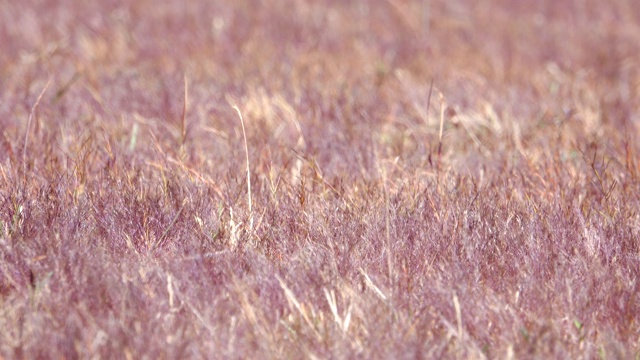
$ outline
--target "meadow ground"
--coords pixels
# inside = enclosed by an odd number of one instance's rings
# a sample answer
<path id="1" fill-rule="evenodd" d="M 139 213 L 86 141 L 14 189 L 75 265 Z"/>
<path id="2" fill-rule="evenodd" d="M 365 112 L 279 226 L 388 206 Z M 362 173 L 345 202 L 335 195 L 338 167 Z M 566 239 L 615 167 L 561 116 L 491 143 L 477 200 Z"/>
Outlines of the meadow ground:
<path id="1" fill-rule="evenodd" d="M 215 358 L 490 358 L 627 359 L 640 357 L 640 139 L 640 3 L 633 0 L 450 1 L 438 0 L 343 1 L 339 0 L 135 1 L 24 0 L 0 2 L 0 358 L 122 358 L 126 359 Z"/>

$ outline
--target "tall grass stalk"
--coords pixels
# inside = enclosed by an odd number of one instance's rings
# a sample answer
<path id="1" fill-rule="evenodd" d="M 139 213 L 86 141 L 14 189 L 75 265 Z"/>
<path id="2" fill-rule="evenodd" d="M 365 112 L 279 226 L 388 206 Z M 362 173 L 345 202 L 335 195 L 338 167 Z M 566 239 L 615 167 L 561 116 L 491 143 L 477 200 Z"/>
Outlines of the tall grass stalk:
<path id="1" fill-rule="evenodd" d="M 249 158 L 248 145 L 245 128 L 243 117 L 241 112 L 237 105 L 231 106 L 237 113 L 241 123 L 242 130 L 245 150 L 246 160 L 247 186 L 247 195 L 249 211 L 249 226 L 250 234 L 253 235 L 253 221 L 254 223 L 252 208 L 251 178 L 250 171 L 250 162 Z"/>
<path id="2" fill-rule="evenodd" d="M 184 76 L 184 93 L 183 108 L 181 120 L 181 147 L 184 148 L 184 146 L 186 139 L 187 134 L 186 117 L 188 105 L 188 80 L 186 74 Z"/>
<path id="3" fill-rule="evenodd" d="M 23 179 L 26 184 L 27 162 L 26 152 L 27 153 L 28 138 L 32 121 L 35 114 L 36 109 L 40 102 L 43 96 L 50 85 L 52 81 L 51 76 L 40 93 L 32 107 L 29 116 L 25 133 L 24 141 L 22 158 L 23 166 Z"/>

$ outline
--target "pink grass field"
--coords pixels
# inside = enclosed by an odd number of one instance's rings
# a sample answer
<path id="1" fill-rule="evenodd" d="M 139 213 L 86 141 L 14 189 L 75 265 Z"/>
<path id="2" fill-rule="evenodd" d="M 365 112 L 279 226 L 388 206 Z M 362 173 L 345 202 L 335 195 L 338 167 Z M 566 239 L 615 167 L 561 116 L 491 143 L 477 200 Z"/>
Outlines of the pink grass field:
<path id="1" fill-rule="evenodd" d="M 160 1 L 0 0 L 0 359 L 485 359 L 640 359 L 640 2 L 633 0 L 449 0 L 314 0 Z"/>

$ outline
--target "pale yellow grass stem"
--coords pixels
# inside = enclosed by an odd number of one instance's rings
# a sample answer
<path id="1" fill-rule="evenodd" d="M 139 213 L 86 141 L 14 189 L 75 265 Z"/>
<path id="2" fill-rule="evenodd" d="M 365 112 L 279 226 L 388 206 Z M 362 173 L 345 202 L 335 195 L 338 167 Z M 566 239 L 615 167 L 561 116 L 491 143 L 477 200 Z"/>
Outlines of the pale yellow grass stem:
<path id="1" fill-rule="evenodd" d="M 28 120 L 27 127 L 25 132 L 25 136 L 23 150 L 23 176 L 26 180 L 26 154 L 27 150 L 28 138 L 30 128 L 33 117 L 34 117 L 35 111 L 42 98 L 44 94 L 48 88 L 52 80 L 50 77 L 45 86 L 37 98 L 36 101 L 32 107 L 30 113 Z"/>
<path id="2" fill-rule="evenodd" d="M 247 190 L 249 213 L 250 229 L 250 233 L 253 234 L 253 224 L 252 201 L 251 186 L 250 167 L 250 163 L 248 151 L 248 145 L 246 135 L 244 122 L 243 117 L 239 108 L 235 104 L 232 108 L 236 111 L 240 119 L 241 123 L 244 142 L 246 159 L 247 183 Z"/>

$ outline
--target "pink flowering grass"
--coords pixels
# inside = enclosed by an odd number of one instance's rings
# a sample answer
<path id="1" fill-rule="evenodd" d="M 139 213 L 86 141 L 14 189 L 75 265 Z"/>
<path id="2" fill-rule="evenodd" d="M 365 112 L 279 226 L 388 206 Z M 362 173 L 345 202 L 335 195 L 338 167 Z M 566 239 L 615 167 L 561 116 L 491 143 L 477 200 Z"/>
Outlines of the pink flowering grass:
<path id="1" fill-rule="evenodd" d="M 640 161 L 640 4 L 631 0 L 462 1 L 396 0 L 378 1 L 292 0 L 85 2 L 76 0 L 1 2 L 0 18 L 0 358 L 160 358 L 363 358 L 627 359 L 640 357 Z"/>

